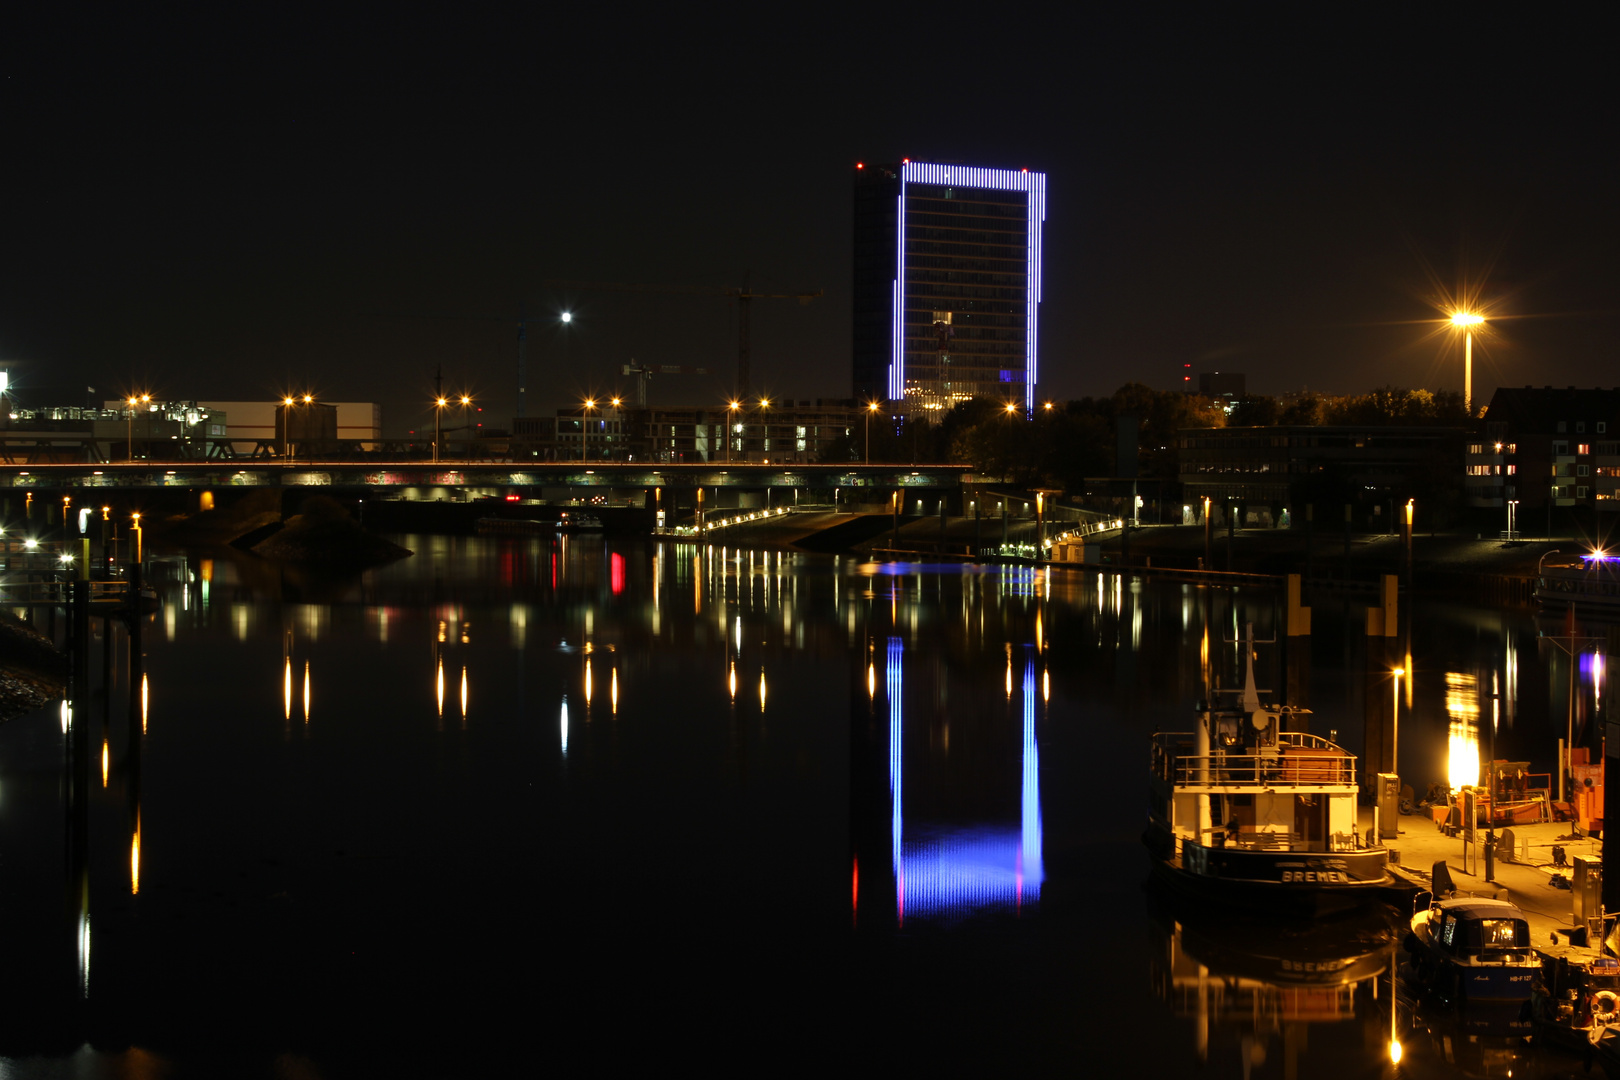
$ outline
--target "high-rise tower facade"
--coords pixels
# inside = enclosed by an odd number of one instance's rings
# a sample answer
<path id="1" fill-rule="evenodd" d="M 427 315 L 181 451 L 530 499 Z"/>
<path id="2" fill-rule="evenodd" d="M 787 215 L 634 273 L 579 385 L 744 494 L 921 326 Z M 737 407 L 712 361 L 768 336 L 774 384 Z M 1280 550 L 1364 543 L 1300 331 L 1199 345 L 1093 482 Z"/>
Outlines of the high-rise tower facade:
<path id="1" fill-rule="evenodd" d="M 887 401 L 895 412 L 909 414 L 945 409 L 979 395 L 1033 408 L 1038 377 L 1039 315 L 1046 180 L 1044 173 L 905 161 L 897 165 L 858 164 L 854 179 L 854 280 L 853 375 L 857 401 Z"/>

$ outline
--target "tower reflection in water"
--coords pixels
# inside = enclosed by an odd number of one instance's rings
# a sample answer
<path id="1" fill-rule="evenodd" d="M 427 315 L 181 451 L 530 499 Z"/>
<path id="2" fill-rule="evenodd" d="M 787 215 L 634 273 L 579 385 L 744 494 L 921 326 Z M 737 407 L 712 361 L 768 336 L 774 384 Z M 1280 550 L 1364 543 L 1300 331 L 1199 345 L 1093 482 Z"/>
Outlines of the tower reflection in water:
<path id="1" fill-rule="evenodd" d="M 1017 826 L 998 824 L 946 824 L 913 814 L 908 826 L 906 794 L 906 646 L 900 637 L 889 637 L 886 648 L 884 689 L 888 707 L 887 733 L 889 864 L 893 874 L 894 924 L 903 927 L 908 918 L 937 919 L 948 922 L 987 910 L 1020 913 L 1038 903 L 1044 878 L 1036 714 L 1043 681 L 1037 674 L 1034 649 L 1026 647 L 1017 697 L 1020 740 L 1019 809 Z M 852 899 L 860 925 L 860 849 L 852 867 Z M 987 789 L 984 793 L 991 807 L 1012 793 Z M 865 683 L 874 704 L 878 685 L 869 666 Z M 913 770 L 929 766 L 927 758 L 912 763 Z M 877 896 L 869 896 L 869 905 L 880 902 Z"/>

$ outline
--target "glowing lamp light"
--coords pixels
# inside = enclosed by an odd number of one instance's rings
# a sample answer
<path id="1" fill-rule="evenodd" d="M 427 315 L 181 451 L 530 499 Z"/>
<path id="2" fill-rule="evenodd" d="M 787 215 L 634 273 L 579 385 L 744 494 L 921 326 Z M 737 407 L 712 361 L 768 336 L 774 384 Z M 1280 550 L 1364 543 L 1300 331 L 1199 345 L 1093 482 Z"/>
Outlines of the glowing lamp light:
<path id="1" fill-rule="evenodd" d="M 1401 1043 L 1396 1039 L 1391 1039 L 1389 1046 L 1389 1053 L 1392 1064 L 1398 1065 L 1402 1059 L 1403 1051 Z"/>
<path id="2" fill-rule="evenodd" d="M 618 408 L 621 403 L 621 399 L 617 397 L 611 398 L 611 404 L 614 408 Z"/>
<path id="3" fill-rule="evenodd" d="M 1451 320 L 1452 324 L 1459 327 L 1468 327 L 1480 324 L 1484 321 L 1484 316 L 1474 313 L 1458 312 L 1451 315 Z"/>
<path id="4" fill-rule="evenodd" d="M 313 399 L 311 395 L 305 394 L 303 397 L 303 403 L 307 405 L 308 404 L 312 403 Z"/>
<path id="5" fill-rule="evenodd" d="M 1007 403 L 1005 410 L 1008 414 L 1012 414 L 1016 412 L 1016 405 L 1012 403 Z"/>
<path id="6" fill-rule="evenodd" d="M 572 313 L 565 311 L 560 316 L 561 321 L 565 324 L 571 323 L 572 319 Z"/>
<path id="7" fill-rule="evenodd" d="M 290 407 L 295 403 L 293 397 L 286 397 L 283 401 L 284 406 Z"/>

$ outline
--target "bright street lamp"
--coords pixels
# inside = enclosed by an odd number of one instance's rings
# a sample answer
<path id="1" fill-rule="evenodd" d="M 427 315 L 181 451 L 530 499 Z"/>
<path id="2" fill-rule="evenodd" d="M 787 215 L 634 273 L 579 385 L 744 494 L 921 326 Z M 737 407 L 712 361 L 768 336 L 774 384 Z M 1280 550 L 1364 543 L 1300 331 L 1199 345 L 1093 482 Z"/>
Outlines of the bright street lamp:
<path id="1" fill-rule="evenodd" d="M 1477 313 L 1457 312 L 1452 314 L 1451 321 L 1453 325 L 1463 329 L 1465 333 L 1465 407 L 1469 417 L 1473 417 L 1471 392 L 1472 370 L 1472 328 L 1483 323 L 1485 318 Z"/>
<path id="2" fill-rule="evenodd" d="M 866 405 L 865 444 L 865 464 L 870 465 L 870 420 L 873 414 L 877 412 L 879 408 L 879 402 L 875 401 L 871 401 Z"/>
<path id="3" fill-rule="evenodd" d="M 726 452 L 726 459 L 728 463 L 732 460 L 732 441 L 734 432 L 736 412 L 741 408 L 741 402 L 737 400 L 731 400 L 727 407 L 729 414 L 727 420 L 725 432 Z"/>

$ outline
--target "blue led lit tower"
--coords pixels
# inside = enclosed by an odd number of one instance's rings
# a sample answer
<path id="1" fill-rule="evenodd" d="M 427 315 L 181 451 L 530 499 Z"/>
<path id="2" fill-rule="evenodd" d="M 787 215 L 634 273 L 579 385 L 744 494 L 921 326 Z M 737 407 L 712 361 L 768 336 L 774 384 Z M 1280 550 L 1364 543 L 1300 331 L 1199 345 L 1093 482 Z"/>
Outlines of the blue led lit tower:
<path id="1" fill-rule="evenodd" d="M 857 401 L 886 400 L 894 413 L 909 415 L 944 409 L 977 396 L 1017 402 L 1032 411 L 1037 387 L 1042 243 L 1046 186 L 1044 173 L 905 161 L 897 165 L 856 165 L 854 181 L 854 228 L 853 381 Z"/>

